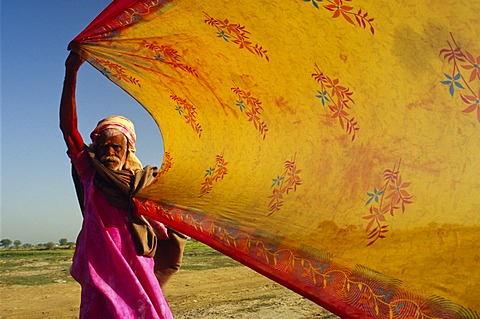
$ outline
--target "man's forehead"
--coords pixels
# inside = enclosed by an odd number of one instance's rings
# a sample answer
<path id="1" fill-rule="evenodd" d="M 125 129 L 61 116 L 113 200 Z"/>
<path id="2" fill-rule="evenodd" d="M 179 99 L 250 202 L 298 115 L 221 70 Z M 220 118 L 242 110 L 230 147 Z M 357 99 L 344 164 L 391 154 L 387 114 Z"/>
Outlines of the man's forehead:
<path id="1" fill-rule="evenodd" d="M 125 135 L 124 134 L 120 132 L 115 130 L 116 132 L 117 133 L 111 132 L 107 134 L 101 134 L 98 138 L 98 142 L 101 144 L 110 143 L 121 144 L 125 144 L 127 143 L 127 139 Z"/>

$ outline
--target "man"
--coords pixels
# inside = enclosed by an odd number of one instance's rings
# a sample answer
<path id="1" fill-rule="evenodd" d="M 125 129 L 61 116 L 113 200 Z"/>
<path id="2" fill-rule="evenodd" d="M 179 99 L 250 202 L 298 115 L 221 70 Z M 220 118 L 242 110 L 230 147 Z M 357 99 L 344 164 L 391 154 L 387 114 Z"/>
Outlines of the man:
<path id="1" fill-rule="evenodd" d="M 150 183 L 155 175 L 156 169 L 148 166 L 144 169 L 135 155 L 135 146 L 136 138 L 133 124 L 128 119 L 118 116 L 110 117 L 100 121 L 91 135 L 92 143 L 88 148 L 78 130 L 75 94 L 77 72 L 84 61 L 78 54 L 71 52 L 65 64 L 66 70 L 60 108 L 60 126 L 68 149 L 67 153 L 72 162 L 74 177 L 77 181 L 76 186 L 84 218 L 81 231 L 77 239 L 77 245 L 70 274 L 82 285 L 80 312 L 80 318 L 173 318 L 160 286 L 165 280 L 160 277 L 165 267 L 157 269 L 158 281 L 154 272 L 154 258 L 142 255 L 138 243 L 134 241 L 132 220 L 139 221 L 133 217 L 131 198 L 138 190 Z M 162 240 L 172 235 L 164 226 L 158 223 L 155 232 Z M 168 268 L 165 272 L 171 274 L 172 270 Z M 161 256 L 156 258 L 165 263 Z M 147 225 L 140 223 L 140 227 Z"/>

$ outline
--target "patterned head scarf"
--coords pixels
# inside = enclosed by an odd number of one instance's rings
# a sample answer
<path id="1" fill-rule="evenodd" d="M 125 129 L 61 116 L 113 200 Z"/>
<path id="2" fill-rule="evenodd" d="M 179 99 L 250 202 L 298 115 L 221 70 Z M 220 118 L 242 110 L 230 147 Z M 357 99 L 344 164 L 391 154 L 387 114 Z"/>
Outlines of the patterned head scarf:
<path id="1" fill-rule="evenodd" d="M 136 136 L 134 126 L 132 122 L 128 119 L 122 116 L 111 116 L 99 121 L 96 127 L 90 135 L 90 136 L 94 145 L 97 139 L 104 130 L 109 129 L 115 129 L 119 131 L 125 135 L 127 139 L 128 148 L 127 153 L 126 163 L 124 165 L 124 169 L 135 171 L 143 168 L 141 163 L 135 154 L 136 151 L 135 146 L 136 140 Z"/>

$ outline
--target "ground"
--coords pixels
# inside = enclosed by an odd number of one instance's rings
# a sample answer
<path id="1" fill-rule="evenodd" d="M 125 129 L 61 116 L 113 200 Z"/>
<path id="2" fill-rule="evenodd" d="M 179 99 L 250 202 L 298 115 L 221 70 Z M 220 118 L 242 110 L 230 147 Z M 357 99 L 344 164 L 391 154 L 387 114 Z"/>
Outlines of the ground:
<path id="1" fill-rule="evenodd" d="M 337 318 L 314 303 L 243 266 L 202 247 L 197 251 L 190 249 L 186 252 L 184 266 L 167 285 L 164 292 L 176 319 L 229 318 L 265 318 L 288 319 Z M 6 258 L 2 256 L 0 278 L 0 319 L 66 318 L 78 318 L 80 295 L 80 288 L 68 275 L 70 255 L 48 257 L 40 256 L 33 258 L 31 256 Z M 209 258 L 216 262 L 207 264 Z"/>

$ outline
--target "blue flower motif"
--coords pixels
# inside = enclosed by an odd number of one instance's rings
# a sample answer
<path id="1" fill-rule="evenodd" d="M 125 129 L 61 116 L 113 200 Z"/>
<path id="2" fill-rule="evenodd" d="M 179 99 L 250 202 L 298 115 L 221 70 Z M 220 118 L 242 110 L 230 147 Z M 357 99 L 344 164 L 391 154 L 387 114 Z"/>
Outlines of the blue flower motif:
<path id="1" fill-rule="evenodd" d="M 312 2 L 313 5 L 318 9 L 319 9 L 319 4 L 318 6 L 317 2 L 321 3 L 319 2 L 323 2 L 323 0 L 304 0 L 304 2 Z"/>
<path id="2" fill-rule="evenodd" d="M 108 78 L 109 78 L 109 76 L 111 73 L 107 68 L 103 67 L 102 68 L 100 71 L 102 74 Z"/>
<path id="3" fill-rule="evenodd" d="M 365 205 L 369 205 L 373 199 L 374 200 L 378 203 L 378 197 L 383 195 L 384 191 L 385 190 L 383 190 L 379 192 L 375 187 L 373 193 L 368 193 L 367 191 L 367 195 L 371 198 L 369 198 Z"/>
<path id="4" fill-rule="evenodd" d="M 182 116 L 183 112 L 182 106 L 178 105 L 177 105 L 175 109 L 179 112 L 180 116 L 181 114 Z"/>
<path id="5" fill-rule="evenodd" d="M 209 175 L 212 175 L 215 169 L 214 167 L 209 168 L 211 169 L 206 170 L 206 174 L 203 176 L 205 177 Z"/>
<path id="6" fill-rule="evenodd" d="M 401 308 L 402 308 L 406 305 L 402 303 L 399 303 L 394 309 L 397 316 L 400 317 L 401 314 L 400 313 Z"/>
<path id="7" fill-rule="evenodd" d="M 229 41 L 228 39 L 231 37 L 227 34 L 222 30 L 222 31 L 217 32 L 217 37 L 219 38 L 223 38 L 226 42 L 230 42 Z"/>
<path id="8" fill-rule="evenodd" d="M 461 89 L 465 89 L 464 88 L 461 83 L 457 82 L 461 77 L 461 74 L 459 73 L 453 77 L 445 73 L 443 74 L 446 76 L 447 80 L 443 81 L 441 81 L 442 84 L 449 85 L 449 91 L 452 97 L 454 94 L 454 86 L 456 86 Z"/>
<path id="9" fill-rule="evenodd" d="M 243 112 L 243 108 L 244 110 L 246 106 L 245 105 L 243 100 L 239 100 L 241 101 L 237 101 L 236 106 L 238 106 L 239 107 L 241 112 Z"/>
<path id="10" fill-rule="evenodd" d="M 166 60 L 159 54 L 158 54 L 154 57 L 156 61 L 157 60 L 162 62 Z"/>
<path id="11" fill-rule="evenodd" d="M 137 22 L 141 20 L 141 16 L 138 14 L 136 14 L 140 12 L 137 10 L 135 10 L 136 13 L 131 16 L 132 20 L 132 22 Z"/>
<path id="12" fill-rule="evenodd" d="M 316 94 L 316 97 L 321 99 L 322 103 L 322 105 L 325 105 L 325 101 L 329 102 L 330 101 L 327 95 L 327 91 L 326 90 L 323 92 L 317 90 L 318 94 L 317 96 Z"/>
<path id="13" fill-rule="evenodd" d="M 277 178 L 273 179 L 273 183 L 271 187 L 272 189 L 275 185 L 280 186 L 281 182 L 284 178 L 284 177 L 277 176 Z"/>
<path id="14" fill-rule="evenodd" d="M 393 294 L 393 291 L 388 291 L 384 292 L 380 287 L 379 290 L 378 288 L 379 292 L 379 293 L 382 297 L 384 301 L 389 302 L 388 298 Z"/>
<path id="15" fill-rule="evenodd" d="M 321 264 L 317 264 L 317 266 L 322 274 L 323 273 L 324 273 L 326 269 L 330 264 L 328 263 L 323 263 Z"/>

